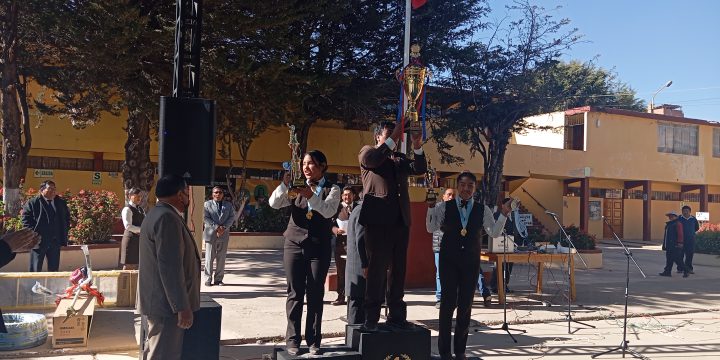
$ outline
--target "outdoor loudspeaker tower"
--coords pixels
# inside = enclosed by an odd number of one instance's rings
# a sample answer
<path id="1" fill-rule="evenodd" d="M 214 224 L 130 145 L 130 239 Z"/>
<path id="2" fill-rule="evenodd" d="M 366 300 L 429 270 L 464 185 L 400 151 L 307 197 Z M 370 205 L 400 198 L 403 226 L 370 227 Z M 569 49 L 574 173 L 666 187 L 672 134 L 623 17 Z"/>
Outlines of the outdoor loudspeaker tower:
<path id="1" fill-rule="evenodd" d="M 211 185 L 214 179 L 216 139 L 215 101 L 197 98 L 187 98 L 161 97 L 160 104 L 159 149 L 159 170 L 160 176 L 171 174 L 185 177 L 189 185 Z"/>

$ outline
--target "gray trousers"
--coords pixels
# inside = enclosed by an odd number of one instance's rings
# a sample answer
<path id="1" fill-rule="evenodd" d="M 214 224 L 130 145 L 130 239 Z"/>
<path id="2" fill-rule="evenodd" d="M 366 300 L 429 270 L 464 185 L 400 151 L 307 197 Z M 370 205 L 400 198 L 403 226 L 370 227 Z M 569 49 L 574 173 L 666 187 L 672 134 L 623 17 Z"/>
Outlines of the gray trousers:
<path id="1" fill-rule="evenodd" d="M 147 338 L 145 341 L 145 346 L 140 358 L 143 360 L 168 360 L 181 359 L 183 345 L 183 341 L 185 330 L 178 327 L 177 324 L 178 319 L 177 316 L 164 317 L 158 316 L 151 316 L 147 316 L 148 328 Z"/>
<path id="2" fill-rule="evenodd" d="M 205 242 L 205 259 L 204 276 L 205 282 L 213 282 L 213 274 L 214 276 L 214 283 L 217 283 L 223 281 L 228 242 L 215 240 L 210 242 Z M 215 261 L 217 263 L 215 267 L 214 266 Z"/>

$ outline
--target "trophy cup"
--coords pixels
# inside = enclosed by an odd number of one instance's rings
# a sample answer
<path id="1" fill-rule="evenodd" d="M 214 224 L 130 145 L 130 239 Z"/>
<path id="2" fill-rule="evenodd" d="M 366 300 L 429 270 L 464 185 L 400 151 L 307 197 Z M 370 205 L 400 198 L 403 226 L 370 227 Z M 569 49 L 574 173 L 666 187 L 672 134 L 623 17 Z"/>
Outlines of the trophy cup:
<path id="1" fill-rule="evenodd" d="M 437 202 L 438 195 L 433 188 L 437 186 L 437 174 L 435 169 L 431 167 L 430 161 L 428 161 L 428 167 L 425 175 L 427 191 L 426 196 L 426 203 L 431 204 Z"/>
<path id="2" fill-rule="evenodd" d="M 410 131 L 416 133 L 422 131 L 418 116 L 417 104 L 423 90 L 427 78 L 430 74 L 429 70 L 420 61 L 420 46 L 416 44 L 411 46 L 410 61 L 408 65 L 400 72 L 396 73 L 397 79 L 402 83 L 405 97 L 407 101 L 406 117 L 409 121 L 409 127 Z"/>
<path id="3" fill-rule="evenodd" d="M 288 197 L 292 199 L 296 198 L 298 196 L 297 192 L 293 191 L 294 188 L 305 186 L 305 180 L 302 171 L 302 160 L 300 157 L 299 147 L 300 145 L 296 133 L 294 125 L 286 124 L 289 128 L 290 140 L 288 145 L 291 149 L 291 159 L 289 165 L 290 176 L 291 176 L 290 188 L 288 192 Z"/>

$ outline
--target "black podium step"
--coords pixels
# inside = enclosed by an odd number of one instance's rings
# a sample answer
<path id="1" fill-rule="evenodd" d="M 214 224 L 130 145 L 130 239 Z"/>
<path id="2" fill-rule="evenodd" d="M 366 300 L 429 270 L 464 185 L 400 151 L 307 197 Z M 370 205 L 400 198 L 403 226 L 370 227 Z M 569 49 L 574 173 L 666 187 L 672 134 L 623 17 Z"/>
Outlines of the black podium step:
<path id="1" fill-rule="evenodd" d="M 307 347 L 301 347 L 299 353 L 294 356 L 288 355 L 284 348 L 275 348 L 275 359 L 278 360 L 311 359 L 322 359 L 345 360 L 362 360 L 363 358 L 360 353 L 346 346 L 323 346 L 321 354 L 317 355 L 310 355 Z"/>
<path id="2" fill-rule="evenodd" d="M 363 360 L 389 359 L 416 360 L 431 360 L 431 338 L 429 330 L 421 326 L 415 325 L 407 329 L 401 329 L 383 324 L 378 324 L 378 331 L 370 332 L 365 332 L 360 329 L 360 325 L 346 325 L 346 346 L 358 351 L 362 356 Z"/>

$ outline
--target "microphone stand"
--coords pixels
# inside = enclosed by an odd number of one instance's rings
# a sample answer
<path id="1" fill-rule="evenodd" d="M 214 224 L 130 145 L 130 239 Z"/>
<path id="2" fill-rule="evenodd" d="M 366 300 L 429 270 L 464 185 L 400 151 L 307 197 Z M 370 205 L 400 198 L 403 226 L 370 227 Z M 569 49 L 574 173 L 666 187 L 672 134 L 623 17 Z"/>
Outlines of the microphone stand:
<path id="1" fill-rule="evenodd" d="M 607 351 L 592 355 L 591 358 L 596 358 L 596 357 L 614 352 L 618 350 L 622 350 L 622 357 L 625 358 L 625 354 L 626 352 L 637 358 L 644 359 L 645 357 L 637 352 L 629 349 L 629 343 L 627 340 L 627 316 L 628 308 L 629 286 L 629 282 L 630 260 L 632 260 L 634 264 L 640 272 L 644 279 L 646 276 L 632 255 L 632 254 L 624 244 L 615 232 L 612 226 L 603 215 L 604 221 L 612 232 L 615 238 L 623 248 L 626 256 L 626 277 L 624 313 L 623 334 L 623 339 L 620 345 Z"/>
<path id="2" fill-rule="evenodd" d="M 571 334 L 571 321 L 591 328 L 596 328 L 595 326 L 572 319 L 571 310 L 571 303 L 572 299 L 571 286 L 572 268 L 571 257 L 575 255 L 571 252 L 574 247 L 577 250 L 574 244 L 569 236 L 564 229 L 564 228 L 559 221 L 556 214 L 549 211 L 545 212 L 552 217 L 558 225 L 560 230 L 568 242 L 569 246 L 569 250 L 567 256 L 568 275 L 567 290 L 567 297 L 568 301 L 567 306 L 567 312 L 566 316 L 568 323 L 568 334 Z M 588 268 L 586 263 L 580 254 L 576 252 L 586 269 Z M 560 241 L 557 243 L 560 244 Z"/>
<path id="3" fill-rule="evenodd" d="M 507 321 L 507 292 L 506 269 L 507 269 L 506 254 L 508 252 L 507 245 L 508 240 L 506 231 L 503 228 L 503 233 L 502 231 L 504 241 L 503 244 L 503 263 L 502 270 L 503 293 L 503 323 L 500 327 L 494 328 L 488 328 L 488 330 L 501 330 L 506 332 L 516 344 L 518 342 L 515 338 L 510 332 L 510 330 L 515 331 L 519 331 L 526 334 L 526 330 L 514 328 L 510 328 Z"/>

